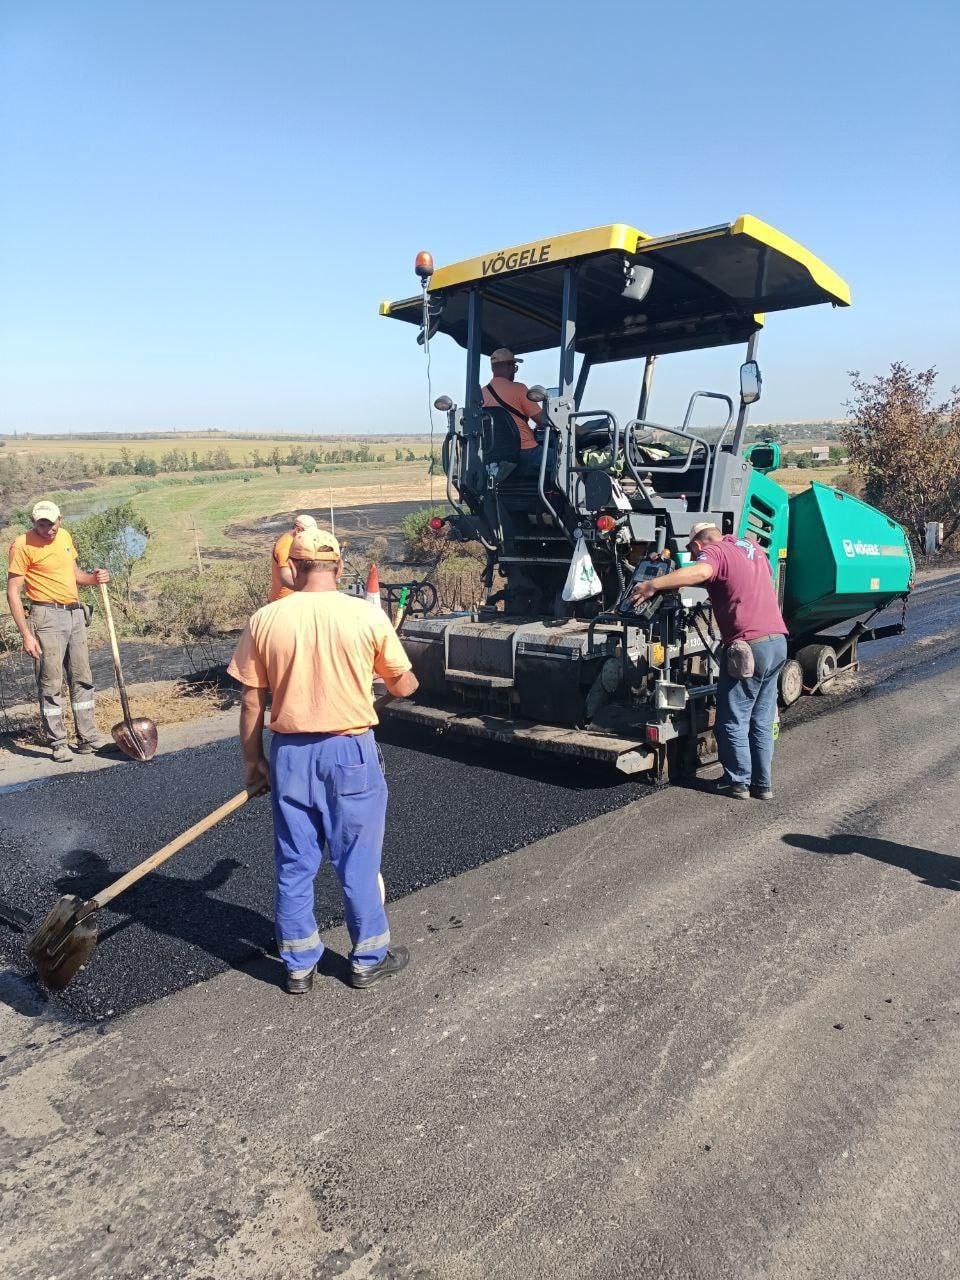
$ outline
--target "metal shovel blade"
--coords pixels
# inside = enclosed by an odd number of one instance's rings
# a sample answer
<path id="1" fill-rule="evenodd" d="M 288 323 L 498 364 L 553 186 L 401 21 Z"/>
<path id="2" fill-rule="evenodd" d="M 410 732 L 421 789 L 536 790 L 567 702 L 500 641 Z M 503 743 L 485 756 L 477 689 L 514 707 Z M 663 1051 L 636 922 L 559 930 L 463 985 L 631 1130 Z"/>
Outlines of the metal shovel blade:
<path id="1" fill-rule="evenodd" d="M 79 920 L 78 914 L 86 904 L 76 895 L 61 897 L 48 914 L 28 946 L 27 952 L 41 979 L 48 988 L 57 991 L 64 989 L 87 960 L 94 949 L 97 939 L 97 928 L 94 910 Z"/>
<path id="2" fill-rule="evenodd" d="M 156 724 L 150 719 L 143 716 L 126 721 L 122 721 L 113 726 L 111 732 L 114 740 L 122 752 L 131 758 L 140 761 L 148 761 L 155 755 L 158 748 L 158 730 Z"/>

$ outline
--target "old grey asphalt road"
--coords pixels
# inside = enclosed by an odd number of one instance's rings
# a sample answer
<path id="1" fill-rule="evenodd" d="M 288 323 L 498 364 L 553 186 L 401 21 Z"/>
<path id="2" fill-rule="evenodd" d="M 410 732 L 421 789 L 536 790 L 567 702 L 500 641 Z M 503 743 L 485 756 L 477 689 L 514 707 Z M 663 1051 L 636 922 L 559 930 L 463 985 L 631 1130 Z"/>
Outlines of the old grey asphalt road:
<path id="1" fill-rule="evenodd" d="M 908 646 L 889 644 L 857 693 L 812 705 L 782 742 L 776 802 L 731 802 L 677 788 L 613 809 L 516 852 L 413 892 L 392 907 L 393 932 L 410 943 L 414 961 L 404 978 L 363 994 L 326 979 L 308 1000 L 286 1000 L 272 983 L 269 961 L 221 974 L 90 1029 L 59 1019 L 14 972 L 4 977 L 1 1218 L 14 1229 L 6 1269 L 19 1277 L 182 1277 L 188 1280 L 289 1277 L 669 1277 L 678 1280 L 903 1280 L 952 1280 L 959 1273 L 960 993 L 960 634 L 956 588 L 919 599 L 926 619 Z M 472 803 L 496 803 L 481 787 Z"/>

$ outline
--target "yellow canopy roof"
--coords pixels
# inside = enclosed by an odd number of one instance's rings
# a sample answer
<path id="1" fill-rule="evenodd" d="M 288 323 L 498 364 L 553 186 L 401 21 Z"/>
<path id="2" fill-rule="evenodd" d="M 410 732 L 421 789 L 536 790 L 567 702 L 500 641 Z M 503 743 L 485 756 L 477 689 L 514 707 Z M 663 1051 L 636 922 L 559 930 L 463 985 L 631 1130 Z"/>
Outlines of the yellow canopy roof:
<path id="1" fill-rule="evenodd" d="M 437 269 L 430 282 L 431 305 L 439 310 L 438 329 L 466 345 L 466 297 L 477 287 L 483 296 L 482 349 L 486 354 L 501 345 L 519 353 L 558 346 L 564 263 L 579 262 L 577 348 L 599 362 L 741 341 L 762 323 L 761 313 L 819 304 L 850 305 L 850 288 L 834 271 L 797 242 L 752 215 L 742 215 L 735 222 L 657 238 L 626 224 L 617 223 L 516 246 Z M 650 290 L 640 301 L 624 290 L 624 267 L 643 264 L 654 270 Z M 381 314 L 421 325 L 422 314 L 420 297 L 380 305 Z"/>

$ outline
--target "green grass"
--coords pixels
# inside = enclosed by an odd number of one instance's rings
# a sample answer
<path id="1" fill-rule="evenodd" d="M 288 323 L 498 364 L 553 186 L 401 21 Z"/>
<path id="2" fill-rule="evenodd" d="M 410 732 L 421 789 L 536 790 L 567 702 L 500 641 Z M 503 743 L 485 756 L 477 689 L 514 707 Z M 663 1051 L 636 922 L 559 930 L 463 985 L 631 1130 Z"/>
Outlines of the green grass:
<path id="1" fill-rule="evenodd" d="M 204 473 L 205 483 L 189 483 L 195 477 L 175 477 L 187 483 L 173 483 L 174 477 L 122 477 L 101 480 L 95 488 L 56 495 L 67 523 L 92 512 L 130 500 L 146 521 L 150 532 L 147 552 L 135 575 L 139 579 L 150 573 L 190 567 L 196 564 L 194 524 L 202 552 L 244 552 L 257 545 L 256 534 L 247 541 L 227 532 L 232 526 L 249 526 L 265 517 L 292 511 L 298 495 L 310 490 L 316 494 L 314 508 L 326 505 L 330 489 L 336 492 L 355 485 L 369 488 L 419 485 L 425 480 L 426 464 L 422 459 L 414 463 L 332 467 L 319 469 L 310 476 L 292 468 L 241 473 Z M 243 473 L 252 478 L 244 482 Z"/>

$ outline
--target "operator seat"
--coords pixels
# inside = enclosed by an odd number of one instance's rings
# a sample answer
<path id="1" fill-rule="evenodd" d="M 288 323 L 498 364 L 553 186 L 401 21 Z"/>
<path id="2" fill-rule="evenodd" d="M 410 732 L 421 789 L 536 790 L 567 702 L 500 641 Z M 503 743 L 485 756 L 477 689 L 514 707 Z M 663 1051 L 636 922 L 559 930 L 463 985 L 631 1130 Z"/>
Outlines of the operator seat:
<path id="1" fill-rule="evenodd" d="M 484 407 L 481 422 L 481 445 L 484 464 L 511 462 L 516 462 L 521 451 L 521 445 L 519 429 L 513 415 L 501 407 Z"/>

